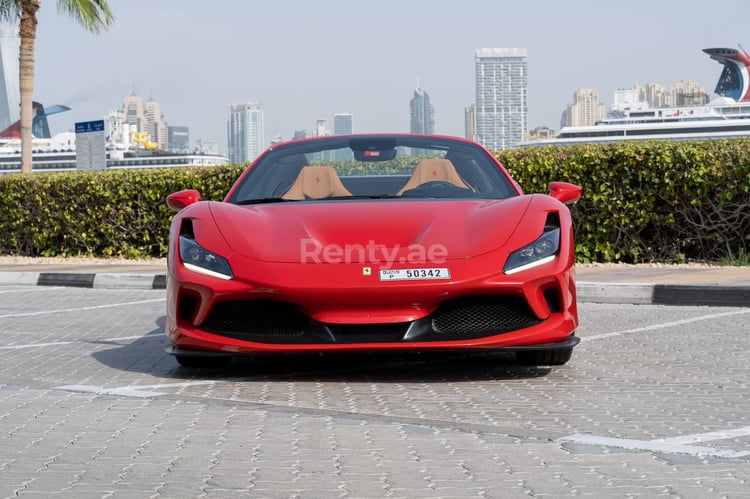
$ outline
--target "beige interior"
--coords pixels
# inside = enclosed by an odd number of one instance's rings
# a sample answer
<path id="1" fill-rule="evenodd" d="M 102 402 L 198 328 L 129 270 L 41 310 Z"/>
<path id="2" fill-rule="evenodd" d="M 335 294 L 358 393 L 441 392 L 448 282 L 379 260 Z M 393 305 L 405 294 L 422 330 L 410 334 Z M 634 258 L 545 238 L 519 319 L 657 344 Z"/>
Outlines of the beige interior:
<path id="1" fill-rule="evenodd" d="M 401 190 L 396 195 L 401 195 L 406 191 L 415 188 L 424 183 L 436 181 L 448 182 L 458 187 L 466 189 L 472 189 L 466 184 L 465 184 L 458 174 L 453 164 L 448 159 L 424 159 L 417 164 L 411 177 Z"/>
<path id="2" fill-rule="evenodd" d="M 334 196 L 350 196 L 352 195 L 344 186 L 332 166 L 304 166 L 301 170 L 291 187 L 283 194 L 282 198 L 291 200 L 318 199 Z"/>

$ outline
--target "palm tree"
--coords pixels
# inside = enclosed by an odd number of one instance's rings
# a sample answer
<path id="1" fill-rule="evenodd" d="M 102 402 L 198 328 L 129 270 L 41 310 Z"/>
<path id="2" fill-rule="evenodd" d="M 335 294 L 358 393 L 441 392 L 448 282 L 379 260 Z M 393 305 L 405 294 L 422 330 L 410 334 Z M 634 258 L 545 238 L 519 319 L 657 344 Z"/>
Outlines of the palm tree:
<path id="1" fill-rule="evenodd" d="M 37 12 L 41 6 L 41 0 L 0 0 L 0 19 L 19 23 L 20 50 L 19 60 L 20 109 L 22 156 L 21 163 L 21 172 L 28 173 L 32 171 L 32 123 L 33 117 L 32 101 L 35 66 L 34 50 L 37 27 Z M 80 24 L 88 31 L 94 34 L 99 34 L 103 30 L 107 30 L 115 19 L 105 0 L 57 0 L 58 13 L 66 15 Z"/>

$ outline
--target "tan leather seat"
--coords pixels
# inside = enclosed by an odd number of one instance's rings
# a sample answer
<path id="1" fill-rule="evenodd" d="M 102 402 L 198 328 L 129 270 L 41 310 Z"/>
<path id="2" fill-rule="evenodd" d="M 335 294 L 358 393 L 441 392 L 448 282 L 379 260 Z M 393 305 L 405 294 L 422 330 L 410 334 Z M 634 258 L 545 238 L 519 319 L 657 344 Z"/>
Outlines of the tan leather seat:
<path id="1" fill-rule="evenodd" d="M 320 199 L 333 196 L 351 196 L 352 194 L 344 186 L 332 166 L 304 166 L 301 170 L 293 184 L 282 196 L 283 199 L 295 200 L 312 199 Z"/>
<path id="2" fill-rule="evenodd" d="M 465 184 L 458 174 L 453 164 L 448 159 L 423 159 L 417 164 L 411 177 L 404 186 L 398 191 L 397 195 L 401 195 L 406 191 L 415 188 L 424 183 L 436 181 L 448 182 L 458 187 L 466 189 L 472 189 L 466 184 Z"/>

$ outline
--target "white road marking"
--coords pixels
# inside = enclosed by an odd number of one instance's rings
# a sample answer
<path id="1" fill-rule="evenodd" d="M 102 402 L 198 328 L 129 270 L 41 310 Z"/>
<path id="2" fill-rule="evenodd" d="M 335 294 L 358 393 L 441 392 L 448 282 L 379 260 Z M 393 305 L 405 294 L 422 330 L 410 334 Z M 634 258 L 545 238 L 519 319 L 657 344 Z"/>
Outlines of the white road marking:
<path id="1" fill-rule="evenodd" d="M 90 340 L 78 340 L 58 342 L 39 343 L 4 346 L 0 346 L 0 350 L 13 350 L 31 348 L 54 346 L 95 342 L 113 342 L 140 339 L 159 339 L 164 338 L 163 333 L 152 333 L 151 334 L 111 338 L 101 338 Z"/>
<path id="2" fill-rule="evenodd" d="M 749 426 L 728 430 L 709 432 L 705 433 L 666 438 L 657 440 L 659 441 L 671 444 L 677 444 L 681 445 L 686 444 L 691 444 L 697 442 L 703 442 L 738 438 L 750 436 L 750 426 Z"/>
<path id="3" fill-rule="evenodd" d="M 56 346 L 72 344 L 78 342 L 70 341 L 64 342 L 56 342 L 42 343 L 32 344 L 18 345 L 4 346 L 0 346 L 0 350 L 13 350 L 30 348 L 41 347 Z"/>
<path id="4" fill-rule="evenodd" d="M 213 384 L 217 382 L 213 380 L 198 381 L 177 383 L 145 385 L 133 385 L 121 387 L 103 388 L 105 387 L 90 385 L 70 385 L 55 387 L 58 389 L 68 391 L 123 396 L 145 398 L 159 396 L 167 394 L 166 392 L 153 391 L 152 389 L 177 388 L 200 385 Z"/>
<path id="5" fill-rule="evenodd" d="M 726 458 L 742 458 L 750 456 L 750 451 L 720 450 L 710 447 L 688 445 L 677 443 L 681 441 L 690 442 L 701 441 L 707 435 L 718 435 L 722 432 L 711 432 L 710 434 L 690 435 L 668 439 L 644 440 L 614 438 L 583 434 L 575 434 L 560 438 L 560 441 L 633 450 L 639 450 L 657 452 L 687 454 L 692 456 Z M 739 430 L 739 436 L 744 436 L 745 427 L 740 429 L 723 432 L 726 435 Z M 718 438 L 711 437 L 712 441 L 731 437 L 722 436 Z"/>
<path id="6" fill-rule="evenodd" d="M 657 324 L 631 329 L 583 337 L 581 337 L 581 342 L 603 339 L 631 334 L 663 329 L 692 323 L 702 321 L 750 313 L 750 308 L 746 309 L 711 314 L 675 321 Z"/>
<path id="7" fill-rule="evenodd" d="M 23 317 L 46 315 L 52 314 L 76 312 L 92 310 L 97 310 L 109 308 L 113 308 L 123 306 L 137 305 L 151 303 L 162 302 L 166 301 L 166 298 L 158 298 L 160 299 L 145 300 L 102 305 L 64 309 L 50 310 L 34 312 L 0 315 L 0 319 L 8 318 Z"/>

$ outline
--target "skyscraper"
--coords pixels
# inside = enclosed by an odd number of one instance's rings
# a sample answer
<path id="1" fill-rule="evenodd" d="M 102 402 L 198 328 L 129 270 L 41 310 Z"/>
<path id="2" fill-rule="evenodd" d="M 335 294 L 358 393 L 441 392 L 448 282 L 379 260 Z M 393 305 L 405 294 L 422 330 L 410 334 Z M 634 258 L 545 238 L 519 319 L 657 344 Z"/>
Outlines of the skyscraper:
<path id="1" fill-rule="evenodd" d="M 123 108 L 125 115 L 125 122 L 139 132 L 148 132 L 146 124 L 146 116 L 145 116 L 143 99 L 134 93 L 126 97 L 123 104 Z"/>
<path id="2" fill-rule="evenodd" d="M 435 127 L 434 107 L 430 102 L 429 94 L 418 85 L 414 92 L 413 97 L 410 101 L 410 133 L 433 134 Z"/>
<path id="3" fill-rule="evenodd" d="M 238 164 L 252 161 L 263 152 L 265 143 L 264 134 L 264 118 L 262 106 L 257 103 L 230 104 L 230 110 L 228 126 L 228 143 L 229 159 L 231 163 Z"/>
<path id="4" fill-rule="evenodd" d="M 578 89 L 574 94 L 573 103 L 568 105 L 562 115 L 561 122 L 561 127 L 572 126 L 592 126 L 596 121 L 605 118 L 605 105 L 599 101 L 598 91 L 592 89 Z"/>
<path id="5" fill-rule="evenodd" d="M 159 103 L 151 99 L 145 102 L 143 107 L 146 120 L 146 130 L 148 133 L 150 140 L 157 143 L 160 150 L 168 150 L 168 128 L 163 111 Z"/>
<path id="6" fill-rule="evenodd" d="M 161 150 L 168 150 L 168 129 L 163 112 L 159 103 L 151 99 L 145 102 L 141 97 L 133 93 L 125 98 L 123 105 L 123 109 L 125 116 L 124 122 L 130 125 L 134 131 L 145 133 L 149 142 L 155 143 L 157 148 Z"/>
<path id="7" fill-rule="evenodd" d="M 353 133 L 353 116 L 349 113 L 334 113 L 334 135 L 347 135 Z M 335 160 L 344 160 L 351 159 L 354 157 L 350 149 L 340 149 L 335 152 Z"/>
<path id="8" fill-rule="evenodd" d="M 353 118 L 352 114 L 348 113 L 334 113 L 334 135 L 345 135 L 353 133 Z"/>
<path id="9" fill-rule="evenodd" d="M 19 74 L 19 56 L 20 40 L 18 34 L 18 26 L 3 22 L 0 26 L 0 130 L 4 129 L 20 119 L 20 97 Z"/>
<path id="10" fill-rule="evenodd" d="M 464 112 L 465 122 L 465 138 L 473 141 L 477 141 L 476 126 L 476 106 L 477 105 L 473 104 L 466 107 Z"/>
<path id="11" fill-rule="evenodd" d="M 476 75 L 476 129 L 478 142 L 491 151 L 513 148 L 521 142 L 528 130 L 527 117 L 528 112 L 527 101 L 527 49 L 511 48 L 478 48 L 475 53 Z"/>

